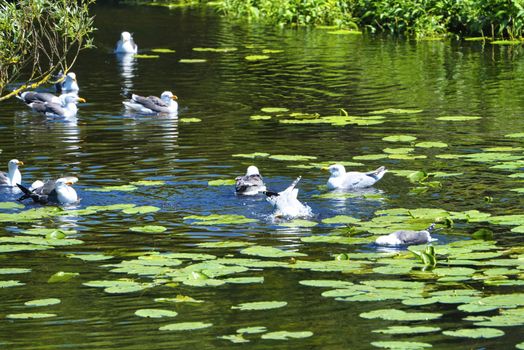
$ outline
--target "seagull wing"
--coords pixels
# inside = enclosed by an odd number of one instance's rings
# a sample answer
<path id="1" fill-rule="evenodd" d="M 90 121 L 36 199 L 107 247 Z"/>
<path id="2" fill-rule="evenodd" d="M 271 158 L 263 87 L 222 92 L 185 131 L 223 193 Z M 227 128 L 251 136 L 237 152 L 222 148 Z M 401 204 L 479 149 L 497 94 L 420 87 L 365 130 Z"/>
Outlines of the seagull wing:
<path id="1" fill-rule="evenodd" d="M 236 178 L 235 191 L 238 193 L 249 192 L 249 190 L 253 190 L 259 188 L 262 192 L 265 188 L 262 177 L 259 175 L 251 175 L 249 176 L 240 176 Z"/>

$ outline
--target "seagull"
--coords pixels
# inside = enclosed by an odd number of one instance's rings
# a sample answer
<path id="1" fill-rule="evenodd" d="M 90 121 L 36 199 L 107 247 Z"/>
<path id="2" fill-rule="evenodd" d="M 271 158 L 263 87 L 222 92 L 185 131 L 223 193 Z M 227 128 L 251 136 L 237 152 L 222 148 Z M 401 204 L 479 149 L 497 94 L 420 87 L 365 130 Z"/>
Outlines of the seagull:
<path id="1" fill-rule="evenodd" d="M 55 85 L 57 88 L 57 92 L 62 93 L 78 93 L 79 89 L 78 82 L 77 84 L 76 74 L 72 72 L 70 72 L 65 75 L 65 79 L 56 85 Z M 61 78 L 64 75 L 62 74 L 58 76 Z"/>
<path id="2" fill-rule="evenodd" d="M 18 167 L 25 164 L 23 162 L 16 159 L 11 159 L 8 163 L 8 173 L 0 172 L 0 186 L 5 186 L 14 187 L 18 184 L 21 183 L 22 177 L 21 173 Z"/>
<path id="3" fill-rule="evenodd" d="M 25 103 L 28 104 L 36 101 L 43 102 L 61 103 L 60 97 L 55 95 L 51 93 L 45 92 L 30 91 L 26 91 L 17 95 L 16 97 L 21 100 Z"/>
<path id="4" fill-rule="evenodd" d="M 290 186 L 283 191 L 279 192 L 264 191 L 267 197 L 267 201 L 273 205 L 276 209 L 274 215 L 276 217 L 284 217 L 288 218 L 303 217 L 312 216 L 311 208 L 301 203 L 297 198 L 298 194 L 298 189 L 294 187 L 297 185 L 301 178 L 300 175 Z"/>
<path id="5" fill-rule="evenodd" d="M 400 230 L 387 235 L 381 236 L 376 239 L 376 244 L 381 245 L 392 246 L 414 245 L 428 243 L 437 240 L 431 237 L 430 233 L 434 228 L 436 224 L 432 224 L 430 227 L 425 230 L 418 231 L 406 230 Z"/>
<path id="6" fill-rule="evenodd" d="M 40 182 L 41 186 L 31 189 L 26 188 L 20 184 L 16 184 L 24 194 L 17 201 L 22 201 L 30 197 L 35 203 L 46 204 L 48 203 L 71 204 L 78 202 L 78 197 L 76 192 L 72 185 L 78 181 L 78 178 L 70 176 L 71 177 L 63 177 L 56 180 L 48 180 L 44 182 Z M 31 187 L 35 186 L 36 182 L 31 186 Z"/>
<path id="7" fill-rule="evenodd" d="M 164 91 L 160 97 L 152 96 L 145 97 L 134 94 L 132 94 L 131 100 L 122 102 L 126 108 L 132 110 L 136 112 L 148 114 L 157 113 L 164 113 L 173 114 L 177 113 L 178 109 L 177 96 L 172 94 L 172 92 L 168 91 Z"/>
<path id="8" fill-rule="evenodd" d="M 359 189 L 369 187 L 373 185 L 383 177 L 387 170 L 384 166 L 382 166 L 373 171 L 364 173 L 360 172 L 346 172 L 345 167 L 340 164 L 335 164 L 323 169 L 328 170 L 331 174 L 326 186 L 330 189 Z"/>
<path id="9" fill-rule="evenodd" d="M 121 33 L 121 39 L 118 41 L 115 49 L 114 52 L 118 54 L 133 54 L 137 53 L 137 46 L 133 39 L 131 34 L 129 32 L 125 31 Z"/>
<path id="10" fill-rule="evenodd" d="M 264 185 L 262 176 L 261 176 L 257 167 L 252 165 L 247 168 L 247 171 L 245 175 L 236 177 L 235 192 L 241 195 L 255 195 L 261 192 L 266 191 L 266 186 Z"/>
<path id="11" fill-rule="evenodd" d="M 35 111 L 40 113 L 48 117 L 59 117 L 70 118 L 76 116 L 78 109 L 76 102 L 87 102 L 84 98 L 79 97 L 75 95 L 65 94 L 60 96 L 61 103 L 47 102 L 35 101 L 27 105 Z"/>

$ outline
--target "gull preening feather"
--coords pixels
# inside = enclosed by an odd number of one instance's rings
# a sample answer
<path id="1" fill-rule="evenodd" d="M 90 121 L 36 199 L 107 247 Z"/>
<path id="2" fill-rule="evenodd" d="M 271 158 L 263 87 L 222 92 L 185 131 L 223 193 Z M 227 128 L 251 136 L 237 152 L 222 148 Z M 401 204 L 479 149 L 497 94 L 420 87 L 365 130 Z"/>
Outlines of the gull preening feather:
<path id="1" fill-rule="evenodd" d="M 295 187 L 301 179 L 300 175 L 292 184 L 283 191 L 276 193 L 278 192 L 265 191 L 267 201 L 273 205 L 275 209 L 274 216 L 277 217 L 293 218 L 300 217 L 307 217 L 313 215 L 310 207 L 303 204 L 297 198 L 299 189 Z"/>
<path id="2" fill-rule="evenodd" d="M 243 176 L 239 176 L 235 178 L 235 193 L 243 195 L 256 195 L 267 190 L 264 184 L 263 179 L 259 172 L 259 170 L 256 166 L 252 165 L 247 168 L 246 174 Z"/>
<path id="3" fill-rule="evenodd" d="M 36 203 L 45 204 L 52 203 L 56 203 L 64 205 L 71 204 L 78 202 L 78 197 L 76 192 L 72 185 L 78 181 L 78 178 L 71 176 L 67 177 L 63 177 L 56 180 L 48 180 L 44 182 L 40 182 L 40 186 L 35 188 L 35 183 L 29 189 L 20 184 L 16 184 L 24 194 L 17 200 L 20 201 L 30 198 Z"/>
<path id="4" fill-rule="evenodd" d="M 362 173 L 364 172 L 346 172 L 345 167 L 340 164 L 334 164 L 327 168 L 331 175 L 327 183 L 327 187 L 330 189 L 359 189 L 372 186 L 383 177 L 387 170 L 384 166 L 382 166 L 373 171 Z"/>
<path id="5" fill-rule="evenodd" d="M 416 231 L 410 230 L 399 230 L 387 235 L 381 236 L 376 239 L 376 244 L 380 245 L 391 246 L 401 246 L 422 244 L 437 240 L 431 237 L 430 233 L 434 228 L 436 224 L 432 224 L 430 227 L 425 230 Z"/>
<path id="6" fill-rule="evenodd" d="M 127 109 L 140 113 L 149 114 L 162 113 L 169 114 L 173 114 L 177 113 L 178 109 L 177 96 L 169 91 L 164 91 L 160 97 L 152 96 L 144 97 L 139 95 L 133 94 L 130 100 L 122 102 Z"/>

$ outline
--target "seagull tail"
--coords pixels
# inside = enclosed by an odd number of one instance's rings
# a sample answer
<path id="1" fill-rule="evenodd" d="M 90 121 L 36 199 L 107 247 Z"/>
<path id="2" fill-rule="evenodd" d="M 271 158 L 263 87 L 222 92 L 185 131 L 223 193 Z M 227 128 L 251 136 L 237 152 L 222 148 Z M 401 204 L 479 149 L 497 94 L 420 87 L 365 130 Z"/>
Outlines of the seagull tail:
<path id="1" fill-rule="evenodd" d="M 300 180 L 301 180 L 301 176 L 300 176 L 296 178 L 293 182 L 286 190 L 290 189 L 288 190 L 290 190 L 294 189 Z"/>
<path id="2" fill-rule="evenodd" d="M 45 197 L 35 193 L 21 184 L 16 184 L 19 189 L 24 193 L 21 197 L 16 200 L 18 201 L 22 201 L 26 199 L 31 198 L 34 202 L 43 204 L 47 203 L 47 200 L 45 200 Z"/>
<path id="3" fill-rule="evenodd" d="M 278 192 L 268 191 L 262 191 L 262 193 L 266 195 L 268 197 L 272 197 L 279 196 L 279 193 Z"/>

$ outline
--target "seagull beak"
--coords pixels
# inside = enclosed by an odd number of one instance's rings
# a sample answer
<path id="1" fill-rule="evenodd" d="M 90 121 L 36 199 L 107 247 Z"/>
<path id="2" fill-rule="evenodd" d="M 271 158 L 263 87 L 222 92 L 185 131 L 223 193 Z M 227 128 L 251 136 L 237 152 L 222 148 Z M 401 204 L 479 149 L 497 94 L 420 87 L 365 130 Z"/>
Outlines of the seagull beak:
<path id="1" fill-rule="evenodd" d="M 321 170 L 324 171 L 329 171 L 329 168 L 327 167 L 322 167 Z"/>
<path id="2" fill-rule="evenodd" d="M 23 161 L 19 161 L 18 164 L 19 165 L 24 165 Z"/>
<path id="3" fill-rule="evenodd" d="M 174 95 L 170 98 L 173 100 L 177 100 L 179 98 L 175 95 Z"/>
<path id="4" fill-rule="evenodd" d="M 77 100 L 78 102 L 82 102 L 83 103 L 87 102 L 84 98 L 80 97 L 78 97 Z"/>

